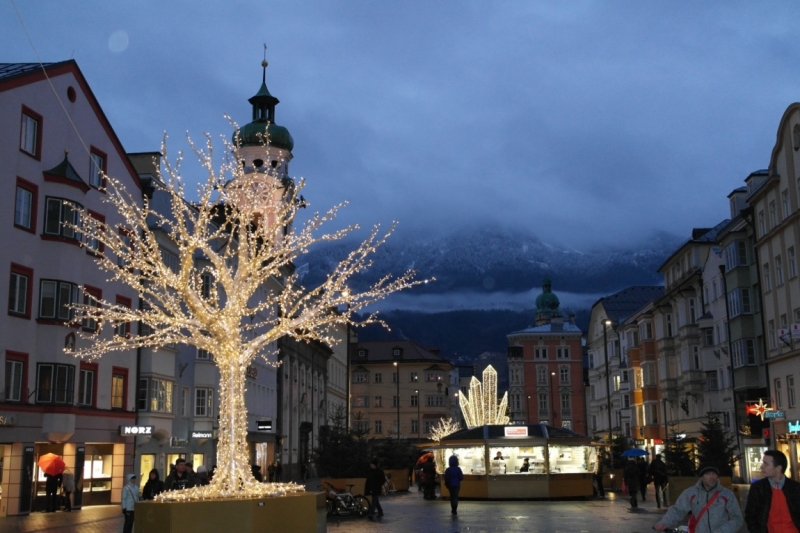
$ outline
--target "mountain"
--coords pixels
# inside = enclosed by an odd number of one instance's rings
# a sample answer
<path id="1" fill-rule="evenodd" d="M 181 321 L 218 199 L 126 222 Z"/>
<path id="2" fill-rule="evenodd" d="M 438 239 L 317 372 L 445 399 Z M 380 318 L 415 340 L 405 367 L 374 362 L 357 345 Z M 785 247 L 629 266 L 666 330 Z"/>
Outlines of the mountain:
<path id="1" fill-rule="evenodd" d="M 656 236 L 643 246 L 634 248 L 600 249 L 585 252 L 546 244 L 532 234 L 517 230 L 498 230 L 485 227 L 474 231 L 462 231 L 438 238 L 423 240 L 392 238 L 374 254 L 372 267 L 354 279 L 355 289 L 362 288 L 389 272 L 397 275 L 414 268 L 421 279 L 436 278 L 435 282 L 414 289 L 415 294 L 440 294 L 461 291 L 496 292 L 522 292 L 541 286 L 542 278 L 547 274 L 553 279 L 553 292 L 588 293 L 611 293 L 630 285 L 656 285 L 663 282 L 656 270 L 681 241 L 675 237 L 665 234 Z M 354 246 L 353 242 L 338 242 L 311 250 L 297 265 L 306 286 L 317 285 Z"/>
<path id="2" fill-rule="evenodd" d="M 580 251 L 544 243 L 534 235 L 520 230 L 502 230 L 486 227 L 474 231 L 464 230 L 445 236 L 424 240 L 393 237 L 374 254 L 372 267 L 353 281 L 354 288 L 361 289 L 388 273 L 398 275 L 410 268 L 416 270 L 420 279 L 436 278 L 435 282 L 420 286 L 402 294 L 402 299 L 391 297 L 380 314 L 392 331 L 376 327 L 363 328 L 358 334 L 361 340 L 382 340 L 407 338 L 424 345 L 440 349 L 443 356 L 451 359 L 476 356 L 484 352 L 506 352 L 506 334 L 525 328 L 534 323 L 535 298 L 541 291 L 542 278 L 548 274 L 553 282 L 553 290 L 561 299 L 563 311 L 576 313 L 576 324 L 586 331 L 591 303 L 599 296 L 611 294 L 631 285 L 660 285 L 663 279 L 656 270 L 683 241 L 666 233 L 656 235 L 638 247 L 599 248 L 591 251 Z M 340 242 L 312 249 L 297 266 L 304 285 L 313 286 L 319 283 L 354 246 L 353 242 Z M 570 304 L 567 292 L 580 304 Z M 447 305 L 436 305 L 436 301 L 447 301 Z M 444 308 L 448 311 L 430 311 Z"/>

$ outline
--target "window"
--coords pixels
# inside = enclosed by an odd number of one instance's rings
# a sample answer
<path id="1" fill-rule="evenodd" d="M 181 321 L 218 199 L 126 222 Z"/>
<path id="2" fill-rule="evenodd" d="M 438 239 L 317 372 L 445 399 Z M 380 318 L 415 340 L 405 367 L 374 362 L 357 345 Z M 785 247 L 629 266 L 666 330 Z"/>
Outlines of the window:
<path id="1" fill-rule="evenodd" d="M 212 357 L 210 352 L 206 350 L 202 349 L 198 349 L 196 358 L 199 360 L 204 360 L 208 361 L 212 360 Z"/>
<path id="2" fill-rule="evenodd" d="M 438 422 L 426 421 L 424 423 L 424 433 L 429 434 L 430 434 L 433 429 Z"/>
<path id="3" fill-rule="evenodd" d="M 770 229 L 774 228 L 778 225 L 778 221 L 777 210 L 775 201 L 771 201 L 769 204 L 770 222 Z"/>
<path id="4" fill-rule="evenodd" d="M 397 372 L 393 372 L 392 375 L 392 383 L 397 383 L 399 380 L 399 371 Z"/>
<path id="5" fill-rule="evenodd" d="M 22 353 L 6 351 L 5 374 L 5 401 L 10 402 L 27 402 L 27 377 L 28 355 Z"/>
<path id="6" fill-rule="evenodd" d="M 410 381 L 413 382 L 418 382 L 418 373 L 416 372 L 411 372 L 410 375 Z"/>
<path id="7" fill-rule="evenodd" d="M 354 396 L 353 399 L 352 406 L 355 407 L 367 407 L 369 406 L 368 397 L 366 396 Z"/>
<path id="8" fill-rule="evenodd" d="M 620 389 L 621 382 L 621 378 L 619 374 L 614 374 L 612 377 L 613 391 L 617 393 Z"/>
<path id="9" fill-rule="evenodd" d="M 166 249 L 160 246 L 161 257 L 166 267 L 174 273 L 177 274 L 179 270 L 179 259 L 177 255 Z"/>
<path id="10" fill-rule="evenodd" d="M 47 197 L 45 209 L 44 235 L 49 236 L 58 237 L 71 240 L 78 242 L 81 236 L 76 232 L 75 227 L 80 227 L 80 214 L 83 207 L 79 204 L 67 199 L 51 197 Z"/>
<path id="11" fill-rule="evenodd" d="M 364 420 L 360 420 L 356 422 L 355 427 L 356 431 L 360 432 L 365 434 L 369 432 L 369 421 Z"/>
<path id="12" fill-rule="evenodd" d="M 201 296 L 206 299 L 210 299 L 213 285 L 213 278 L 212 274 L 206 272 L 201 274 Z"/>
<path id="13" fill-rule="evenodd" d="M 719 390 L 718 375 L 716 369 L 715 371 L 707 372 L 707 389 L 710 391 L 714 391 Z"/>
<path id="14" fill-rule="evenodd" d="M 762 209 L 758 214 L 758 222 L 759 224 L 760 236 L 763 236 L 767 233 L 766 229 L 766 225 L 764 212 Z"/>
<path id="15" fill-rule="evenodd" d="M 782 401 L 782 393 L 781 378 L 776 378 L 774 381 L 774 390 L 776 406 L 779 410 L 783 408 Z"/>
<path id="16" fill-rule="evenodd" d="M 775 257 L 776 281 L 776 285 L 781 287 L 784 283 L 784 280 L 782 262 L 782 257 L 779 255 Z"/>
<path id="17" fill-rule="evenodd" d="M 159 379 L 152 378 L 150 381 L 150 411 L 157 412 L 172 413 L 172 404 L 173 382 Z"/>
<path id="18" fill-rule="evenodd" d="M 561 407 L 562 415 L 566 415 L 566 414 L 571 412 L 571 393 L 562 393 L 560 396 L 561 403 Z"/>
<path id="19" fill-rule="evenodd" d="M 426 396 L 426 406 L 430 407 L 435 406 L 439 407 L 444 406 L 444 395 L 432 395 Z"/>
<path id="20" fill-rule="evenodd" d="M 353 383 L 368 383 L 368 373 L 358 372 L 360 373 L 354 373 L 353 376 Z"/>
<path id="21" fill-rule="evenodd" d="M 375 428 L 374 432 L 377 434 L 381 434 L 382 432 L 382 421 L 380 420 L 376 420 L 374 424 L 375 424 Z"/>
<path id="22" fill-rule="evenodd" d="M 796 404 L 796 396 L 794 382 L 794 376 L 789 374 L 786 378 L 787 391 L 788 407 L 790 408 L 794 408 Z"/>
<path id="23" fill-rule="evenodd" d="M 38 186 L 21 178 L 17 178 L 16 183 L 14 225 L 19 228 L 34 233 L 36 225 Z"/>
<path id="24" fill-rule="evenodd" d="M 20 150 L 25 153 L 39 160 L 40 160 L 42 133 L 42 116 L 35 112 L 25 106 L 22 106 L 20 141 Z"/>
<path id="25" fill-rule="evenodd" d="M 729 271 L 737 267 L 743 267 L 748 265 L 747 245 L 745 240 L 739 240 L 730 243 L 724 250 L 724 256 L 726 271 Z"/>
<path id="26" fill-rule="evenodd" d="M 789 217 L 790 211 L 789 195 L 788 189 L 781 192 L 781 200 L 783 212 L 782 215 L 784 220 Z"/>
<path id="27" fill-rule="evenodd" d="M 190 391 L 190 387 L 183 387 L 181 391 L 181 399 L 180 410 L 181 416 L 185 417 L 189 417 L 189 406 L 190 398 L 189 400 Z"/>
<path id="28" fill-rule="evenodd" d="M 649 425 L 654 425 L 658 424 L 659 416 L 659 404 L 646 404 L 647 421 Z"/>
<path id="29" fill-rule="evenodd" d="M 382 374 L 378 372 L 374 373 L 374 382 L 377 383 L 381 383 L 382 381 Z"/>
<path id="30" fill-rule="evenodd" d="M 71 365 L 46 363 L 37 365 L 36 403 L 51 403 L 72 404 L 74 396 L 74 373 L 75 367 Z"/>
<path id="31" fill-rule="evenodd" d="M 39 318 L 66 321 L 72 320 L 74 316 L 74 311 L 70 309 L 70 305 L 78 301 L 78 286 L 72 283 L 54 280 L 41 280 L 40 285 L 40 303 Z"/>
<path id="32" fill-rule="evenodd" d="M 89 406 L 95 406 L 95 381 L 97 373 L 97 364 L 82 362 L 80 364 L 79 388 L 78 397 L 78 405 Z"/>
<path id="33" fill-rule="evenodd" d="M 644 386 L 656 386 L 656 381 L 655 364 L 647 364 L 642 366 Z"/>
<path id="34" fill-rule="evenodd" d="M 548 394 L 546 393 L 538 393 L 538 402 L 539 412 L 547 413 L 549 409 Z"/>
<path id="35" fill-rule="evenodd" d="M 569 384 L 570 380 L 569 371 L 569 367 L 565 366 L 561 366 L 559 369 L 559 380 L 560 384 Z"/>
<path id="36" fill-rule="evenodd" d="M 714 333 L 712 328 L 703 329 L 704 346 L 709 347 L 714 346 Z"/>
<path id="37" fill-rule="evenodd" d="M 694 298 L 690 298 L 688 302 L 689 302 L 689 323 L 692 324 L 696 322 L 696 313 L 695 300 Z"/>
<path id="38" fill-rule="evenodd" d="M 148 387 L 148 379 L 140 379 L 138 383 L 137 394 L 137 410 L 142 411 L 147 411 Z"/>
<path id="39" fill-rule="evenodd" d="M 730 316 L 733 317 L 743 314 L 752 314 L 751 296 L 750 289 L 742 288 L 735 289 L 728 294 L 728 305 Z"/>
<path id="40" fill-rule="evenodd" d="M 114 325 L 114 332 L 116 336 L 128 338 L 130 337 L 130 322 L 121 322 Z M 123 296 L 117 295 L 116 298 L 116 305 L 131 309 L 131 299 Z"/>
<path id="41" fill-rule="evenodd" d="M 195 388 L 195 417 L 211 417 L 213 414 L 213 398 L 214 390 L 211 388 Z"/>
<path id="42" fill-rule="evenodd" d="M 441 381 L 441 374 L 437 372 L 430 372 L 426 373 L 426 381 L 429 382 L 436 382 Z"/>
<path id="43" fill-rule="evenodd" d="M 30 303 L 32 296 L 32 290 L 33 270 L 15 263 L 11 263 L 8 312 L 11 315 L 26 318 L 30 318 Z"/>
<path id="44" fill-rule="evenodd" d="M 107 157 L 105 153 L 92 146 L 90 149 L 90 157 L 89 184 L 95 188 L 100 188 L 105 186 L 105 178 L 104 176 L 107 171 L 106 163 Z"/>
<path id="45" fill-rule="evenodd" d="M 692 370 L 701 370 L 701 363 L 699 351 L 699 345 L 692 345 Z"/>
<path id="46" fill-rule="evenodd" d="M 418 400 L 419 402 L 418 395 L 412 395 L 411 397 L 411 401 L 410 405 L 413 407 L 418 405 Z"/>
<path id="47" fill-rule="evenodd" d="M 536 373 L 537 371 L 537 383 L 540 385 L 547 385 L 547 367 L 543 366 L 537 366 Z"/>
<path id="48" fill-rule="evenodd" d="M 623 394 L 622 397 L 622 409 L 626 409 L 630 408 L 630 398 L 629 394 Z"/>
<path id="49" fill-rule="evenodd" d="M 558 347 L 557 350 L 557 359 L 569 359 L 569 348 L 567 347 Z"/>
<path id="50" fill-rule="evenodd" d="M 122 255 L 118 255 L 117 261 L 119 266 L 123 266 L 127 264 L 126 257 L 129 257 L 132 251 L 132 241 L 130 236 L 130 232 L 124 228 L 119 228 L 120 244 Z"/>
<path id="51" fill-rule="evenodd" d="M 382 396 L 375 396 L 374 399 L 374 407 L 382 407 Z"/>
<path id="52" fill-rule="evenodd" d="M 127 406 L 127 380 L 128 370 L 124 368 L 113 367 L 112 371 L 111 394 L 111 408 L 114 409 L 126 410 Z"/>
<path id="53" fill-rule="evenodd" d="M 415 419 L 411 421 L 411 433 L 419 433 L 419 421 Z"/>
<path id="54" fill-rule="evenodd" d="M 102 291 L 98 288 L 89 286 L 85 286 L 84 289 L 83 300 L 83 304 L 90 307 L 97 308 L 101 308 Z M 84 330 L 88 330 L 93 332 L 97 330 L 97 321 L 92 316 L 85 316 L 82 320 L 82 326 Z"/>
<path id="55" fill-rule="evenodd" d="M 542 347 L 538 347 L 534 349 L 534 358 L 537 359 L 547 359 L 547 348 Z"/>
<path id="56" fill-rule="evenodd" d="M 777 339 L 776 334 L 775 323 L 773 319 L 768 322 L 768 329 L 767 333 L 769 336 L 769 345 L 771 350 L 777 349 Z"/>
<path id="57" fill-rule="evenodd" d="M 88 231 L 88 226 L 84 227 L 85 247 L 88 253 L 96 254 L 104 252 L 104 244 L 96 238 L 95 233 Z M 100 223 L 101 225 L 105 223 L 105 216 L 91 210 L 87 210 L 87 216 Z"/>
<path id="58" fill-rule="evenodd" d="M 765 263 L 763 266 L 764 290 L 765 292 L 769 292 L 772 289 L 770 271 L 770 267 L 769 263 Z"/>
<path id="59" fill-rule="evenodd" d="M 754 339 L 742 339 L 731 343 L 732 361 L 734 368 L 738 368 L 743 366 L 756 365 Z"/>
<path id="60" fill-rule="evenodd" d="M 795 249 L 794 247 L 790 247 L 787 251 L 788 261 L 789 279 L 794 279 L 797 275 L 797 269 Z"/>
<path id="61" fill-rule="evenodd" d="M 588 361 L 589 369 L 593 369 L 595 368 L 594 359 L 594 353 L 592 352 L 591 351 L 588 355 Z"/>

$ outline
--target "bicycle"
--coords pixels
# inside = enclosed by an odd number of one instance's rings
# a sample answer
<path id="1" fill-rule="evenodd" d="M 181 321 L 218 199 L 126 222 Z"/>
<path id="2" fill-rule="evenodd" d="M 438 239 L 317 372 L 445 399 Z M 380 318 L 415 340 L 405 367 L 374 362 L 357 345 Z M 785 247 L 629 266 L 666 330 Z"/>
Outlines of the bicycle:
<path id="1" fill-rule="evenodd" d="M 326 495 L 326 503 L 328 515 L 347 516 L 354 512 L 360 517 L 366 516 L 369 508 L 370 502 L 364 495 L 354 495 L 350 492 L 355 484 L 347 484 L 348 490 L 340 492 L 333 486 L 330 483 L 324 482 L 329 488 Z"/>
<path id="2" fill-rule="evenodd" d="M 384 496 L 388 495 L 388 494 L 396 492 L 395 486 L 391 480 L 391 475 L 387 473 L 385 482 L 382 486 L 381 491 L 381 495 Z"/>

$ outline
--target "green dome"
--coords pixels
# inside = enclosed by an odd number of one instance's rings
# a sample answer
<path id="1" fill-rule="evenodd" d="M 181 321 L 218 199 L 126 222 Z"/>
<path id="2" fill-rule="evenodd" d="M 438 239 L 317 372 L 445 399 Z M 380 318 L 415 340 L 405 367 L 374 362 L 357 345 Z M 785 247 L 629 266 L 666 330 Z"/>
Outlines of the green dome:
<path id="1" fill-rule="evenodd" d="M 550 278 L 546 276 L 543 280 L 543 292 L 537 297 L 535 302 L 536 306 L 536 313 L 545 313 L 557 311 L 560 305 L 560 302 L 557 296 L 551 292 L 551 282 Z"/>
<path id="2" fill-rule="evenodd" d="M 262 120 L 256 120 L 245 125 L 233 135 L 232 141 L 235 145 L 237 142 L 242 146 L 261 146 L 263 142 L 269 142 L 270 146 L 292 151 L 294 144 L 293 139 L 287 128 Z"/>

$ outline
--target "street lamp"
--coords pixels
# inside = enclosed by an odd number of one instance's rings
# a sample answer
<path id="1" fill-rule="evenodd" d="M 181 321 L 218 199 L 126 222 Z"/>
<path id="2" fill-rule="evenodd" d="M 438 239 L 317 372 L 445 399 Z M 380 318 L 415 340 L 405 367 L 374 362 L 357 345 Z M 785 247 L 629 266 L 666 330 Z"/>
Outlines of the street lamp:
<path id="1" fill-rule="evenodd" d="M 607 338 L 607 330 L 608 326 L 612 325 L 612 321 L 606 318 L 603 322 L 603 335 L 604 343 L 605 363 L 605 367 L 607 390 L 607 406 L 608 418 L 609 442 L 611 442 L 612 438 L 612 426 L 611 403 L 611 393 L 609 367 L 608 347 Z"/>
<path id="2" fill-rule="evenodd" d="M 350 364 L 350 354 L 351 350 L 350 341 L 351 339 L 350 334 L 351 333 L 349 320 L 345 325 L 347 329 L 346 334 L 346 427 L 349 431 L 351 424 L 351 385 Z M 350 295 L 349 290 L 343 290 L 342 294 L 347 300 Z M 349 301 L 346 305 L 349 312 L 350 307 Z"/>
<path id="3" fill-rule="evenodd" d="M 418 437 L 420 434 L 420 423 L 421 425 L 420 416 L 420 405 L 419 390 L 415 388 L 416 401 L 418 409 L 417 427 L 417 431 Z"/>
<path id="4" fill-rule="evenodd" d="M 400 382 L 399 369 L 399 365 L 396 360 L 393 364 L 395 368 L 395 375 L 397 395 L 396 396 L 397 418 L 397 438 L 399 441 L 400 435 L 400 393 L 399 388 Z"/>
<path id="5" fill-rule="evenodd" d="M 556 407 L 554 399 L 554 394 L 553 379 L 555 375 L 555 372 L 551 372 L 550 377 L 550 390 L 551 394 L 552 414 L 552 421 L 551 425 L 556 427 Z"/>

